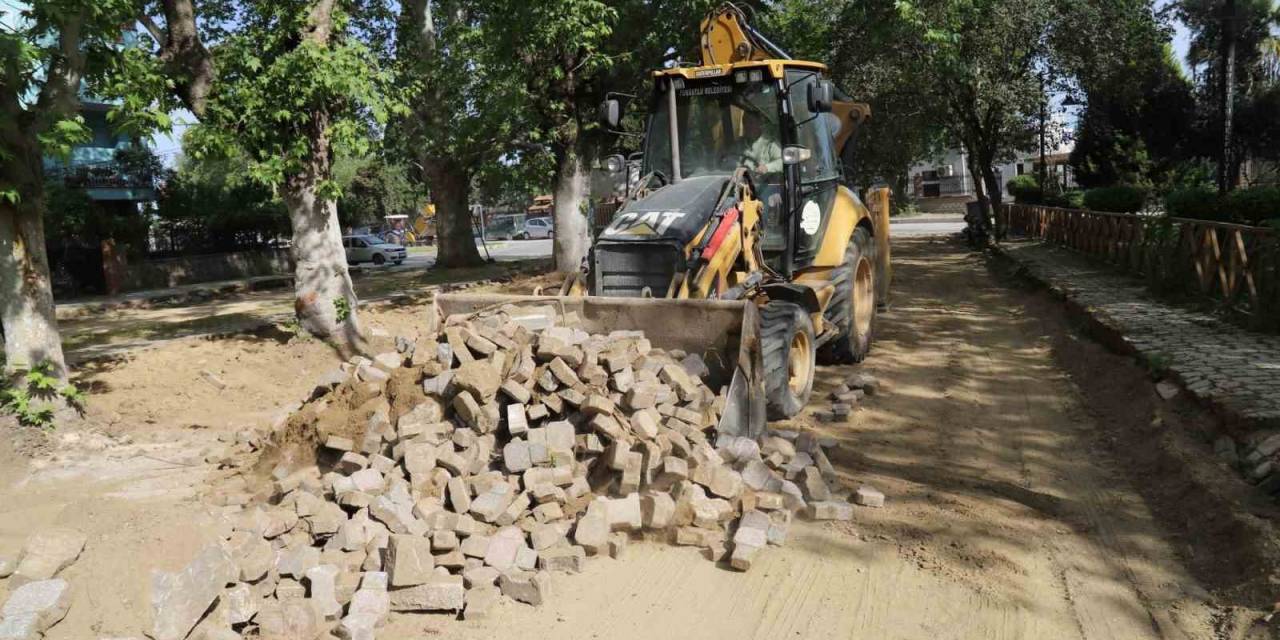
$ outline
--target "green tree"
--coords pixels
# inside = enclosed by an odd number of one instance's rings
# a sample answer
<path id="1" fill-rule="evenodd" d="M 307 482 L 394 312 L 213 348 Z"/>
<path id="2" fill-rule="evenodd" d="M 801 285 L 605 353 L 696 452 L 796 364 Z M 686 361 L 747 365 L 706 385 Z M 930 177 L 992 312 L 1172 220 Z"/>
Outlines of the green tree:
<path id="1" fill-rule="evenodd" d="M 169 175 L 160 191 L 157 204 L 155 233 L 162 241 L 161 248 L 181 252 L 226 252 L 258 247 L 289 235 L 290 223 L 285 204 L 272 188 L 253 178 L 248 169 L 248 159 L 241 154 L 226 158 L 184 156 L 175 171 Z"/>
<path id="2" fill-rule="evenodd" d="M 795 57 L 827 62 L 834 82 L 849 93 L 853 100 L 866 103 L 871 109 L 871 118 L 862 123 L 842 154 L 845 173 L 851 183 L 865 187 L 885 181 L 898 197 L 893 200 L 896 208 L 905 203 L 910 166 L 940 151 L 946 138 L 948 115 L 944 104 L 933 95 L 928 77 L 921 77 L 919 65 L 905 64 L 914 53 L 911 41 L 913 35 L 893 4 L 885 2 L 862 2 L 818 0 L 785 0 L 764 16 L 764 30 Z"/>
<path id="3" fill-rule="evenodd" d="M 426 200 L 423 191 L 410 181 L 406 166 L 381 153 L 376 153 L 360 157 L 340 156 L 335 159 L 334 178 L 343 193 L 338 202 L 339 219 L 343 227 L 376 225 L 384 222 L 386 216 L 394 214 L 411 215 L 422 208 Z"/>
<path id="4" fill-rule="evenodd" d="M 1149 186 L 1167 183 L 1178 164 L 1194 153 L 1195 103 L 1191 85 L 1184 77 L 1168 43 L 1152 43 L 1152 55 L 1131 57 L 1105 74 L 1097 73 L 1081 82 L 1088 103 L 1080 119 L 1071 159 L 1077 181 L 1086 188 L 1119 184 Z"/>
<path id="5" fill-rule="evenodd" d="M 527 107 L 534 116 L 539 138 L 545 142 L 554 159 L 553 195 L 555 202 L 554 222 L 555 226 L 554 251 L 557 270 L 568 273 L 580 269 L 589 249 L 588 225 L 584 213 L 588 191 L 587 175 L 591 159 L 586 130 L 594 126 L 595 104 L 601 94 L 596 86 L 614 60 L 607 47 L 618 20 L 619 10 L 602 0 L 563 0 L 556 2 L 529 2 L 525 0 L 490 0 L 487 4 L 487 22 L 493 26 L 497 59 L 503 62 L 510 73 L 523 77 L 528 99 Z"/>
<path id="6" fill-rule="evenodd" d="M 427 0 L 403 1 L 395 29 L 397 46 L 392 67 L 402 100 L 410 108 L 392 123 L 388 143 L 393 152 L 407 163 L 409 178 L 420 188 L 428 188 L 437 207 L 437 265 L 443 267 L 468 266 L 483 263 L 474 243 L 471 209 L 473 191 L 477 180 L 493 183 L 495 176 L 517 176 L 525 157 L 542 151 L 521 107 L 521 81 L 515 71 L 495 62 L 495 34 L 490 20 L 475 3 L 434 3 Z"/>
<path id="7" fill-rule="evenodd" d="M 44 226 L 46 207 L 43 161 L 46 156 L 69 155 L 72 145 L 87 138 L 88 132 L 78 113 L 82 83 L 92 91 L 101 84 L 105 71 L 120 51 L 117 46 L 132 3 L 126 0 L 33 0 L 19 16 L 5 6 L 0 6 L 0 25 L 13 25 L 0 28 L 0 324 L 4 329 L 6 369 L 30 369 L 46 362 L 53 376 L 65 381 L 67 372 L 55 317 Z"/>
<path id="8" fill-rule="evenodd" d="M 177 97 L 201 121 L 184 140 L 194 155 L 230 155 L 243 149 L 254 178 L 279 190 L 290 216 L 295 274 L 295 308 L 300 324 L 312 334 L 354 344 L 359 338 L 356 301 L 342 247 L 336 200 L 342 193 L 332 174 L 335 154 L 366 155 L 391 109 L 386 97 L 387 78 L 373 50 L 383 43 L 365 39 L 364 20 L 383 15 L 383 3 L 339 2 L 335 0 L 267 0 L 256 2 L 210 0 L 200 3 L 201 21 L 194 0 L 163 0 L 147 7 L 141 19 L 158 43 L 153 60 L 135 60 L 120 71 L 121 87 L 152 100 L 126 101 L 124 122 L 162 126 L 170 97 Z M 165 26 L 159 26 L 151 11 L 162 13 Z M 339 306 L 350 309 L 350 313 L 338 314 Z"/>
<path id="9" fill-rule="evenodd" d="M 1239 182 L 1240 167 L 1255 132 L 1242 128 L 1236 117 L 1237 113 L 1250 119 L 1258 118 L 1252 102 L 1261 98 L 1264 110 L 1275 71 L 1275 38 L 1272 31 L 1280 24 L 1280 8 L 1271 0 L 1179 0 L 1174 6 L 1176 14 L 1193 34 L 1187 58 L 1198 80 L 1198 91 L 1205 129 L 1214 133 L 1204 137 L 1215 139 L 1209 154 L 1219 162 L 1219 191 L 1231 189 Z M 1272 112 L 1272 119 L 1280 118 L 1280 113 Z M 1247 131 L 1247 135 L 1234 134 Z"/>

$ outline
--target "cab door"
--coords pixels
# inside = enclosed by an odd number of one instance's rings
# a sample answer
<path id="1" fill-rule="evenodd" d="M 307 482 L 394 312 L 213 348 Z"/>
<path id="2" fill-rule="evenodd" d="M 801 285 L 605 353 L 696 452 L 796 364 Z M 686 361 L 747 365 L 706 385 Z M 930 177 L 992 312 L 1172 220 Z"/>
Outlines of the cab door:
<path id="1" fill-rule="evenodd" d="M 811 112 L 808 100 L 810 86 L 823 79 L 816 71 L 789 69 L 786 74 L 791 127 L 787 134 L 788 144 L 803 147 L 809 151 L 809 158 L 788 167 L 788 205 L 791 211 L 792 231 L 794 238 L 792 262 L 794 268 L 801 269 L 811 265 L 818 251 L 834 206 L 840 174 L 834 149 L 830 118 L 827 114 Z"/>

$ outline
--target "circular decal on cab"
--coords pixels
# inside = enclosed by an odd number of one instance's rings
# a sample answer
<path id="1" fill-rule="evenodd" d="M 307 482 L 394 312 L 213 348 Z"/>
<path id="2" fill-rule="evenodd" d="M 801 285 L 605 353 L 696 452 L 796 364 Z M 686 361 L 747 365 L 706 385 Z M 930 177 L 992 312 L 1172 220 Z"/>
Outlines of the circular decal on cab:
<path id="1" fill-rule="evenodd" d="M 809 201 L 803 206 L 800 224 L 801 229 L 808 235 L 815 235 L 819 230 L 821 218 L 820 206 L 815 201 Z"/>

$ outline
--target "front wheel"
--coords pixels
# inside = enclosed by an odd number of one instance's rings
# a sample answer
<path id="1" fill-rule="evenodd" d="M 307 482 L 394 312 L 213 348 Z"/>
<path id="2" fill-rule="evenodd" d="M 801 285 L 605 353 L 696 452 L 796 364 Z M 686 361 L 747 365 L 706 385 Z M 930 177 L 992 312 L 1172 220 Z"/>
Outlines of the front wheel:
<path id="1" fill-rule="evenodd" d="M 870 233 L 865 227 L 857 227 L 846 250 L 843 262 L 833 273 L 832 281 L 835 291 L 824 313 L 824 319 L 839 330 L 838 336 L 825 344 L 819 355 L 824 364 L 844 364 L 862 362 L 870 352 L 876 319 L 876 248 Z"/>
<path id="2" fill-rule="evenodd" d="M 373 264 L 377 266 L 381 266 L 385 264 L 386 260 L 385 256 L 381 254 L 375 254 L 372 259 Z"/>
<path id="3" fill-rule="evenodd" d="M 799 413 L 807 403 L 812 391 L 815 367 L 815 338 L 812 318 L 801 306 L 788 302 L 772 301 L 761 309 L 761 341 L 763 361 L 765 370 L 766 412 L 770 420 L 787 419 Z"/>

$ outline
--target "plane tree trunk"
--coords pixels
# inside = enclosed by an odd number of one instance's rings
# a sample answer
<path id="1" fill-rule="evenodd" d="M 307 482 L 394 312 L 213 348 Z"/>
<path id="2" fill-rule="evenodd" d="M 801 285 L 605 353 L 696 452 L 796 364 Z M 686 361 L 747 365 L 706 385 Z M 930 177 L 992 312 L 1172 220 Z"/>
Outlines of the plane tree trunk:
<path id="1" fill-rule="evenodd" d="M 557 272 L 570 273 L 580 270 L 590 247 L 589 227 L 587 219 L 583 212 L 588 189 L 588 181 L 583 158 L 578 148 L 576 130 L 570 141 L 555 148 L 556 164 L 554 191 L 554 235 L 553 248 Z"/>
<path id="2" fill-rule="evenodd" d="M 52 375 L 65 382 L 67 378 L 67 370 L 57 325 L 43 223 L 44 206 L 43 186 L 37 155 L 34 166 L 22 167 L 23 161 L 11 162 L 0 168 L 0 184 L 18 184 L 18 203 L 0 197 L 0 324 L 3 328 L 5 365 L 9 371 L 29 369 L 38 365 L 47 365 Z"/>
<path id="3" fill-rule="evenodd" d="M 437 253 L 436 266 L 445 268 L 478 266 L 485 263 L 477 250 L 469 204 L 470 190 L 470 176 L 464 167 L 454 163 L 428 161 L 424 172 L 427 183 L 431 185 L 433 198 L 437 206 Z"/>

